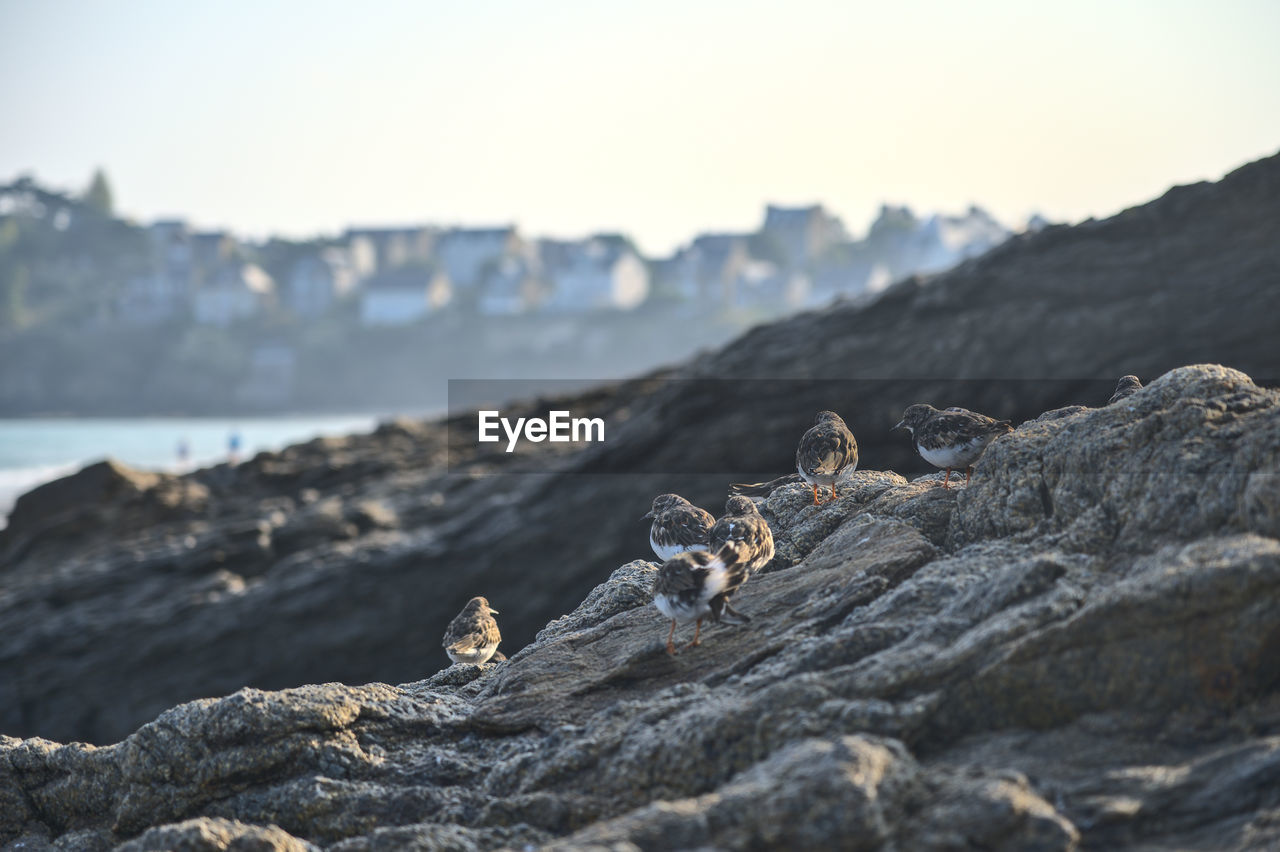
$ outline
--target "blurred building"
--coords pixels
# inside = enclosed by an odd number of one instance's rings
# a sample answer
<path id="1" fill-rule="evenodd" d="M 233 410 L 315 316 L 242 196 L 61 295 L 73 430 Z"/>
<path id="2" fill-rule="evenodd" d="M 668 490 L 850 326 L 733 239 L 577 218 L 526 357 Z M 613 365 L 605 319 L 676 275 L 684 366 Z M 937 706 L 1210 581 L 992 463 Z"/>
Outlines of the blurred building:
<path id="1" fill-rule="evenodd" d="M 764 312 L 772 315 L 785 313 L 799 309 L 807 302 L 811 288 L 810 278 L 804 273 L 782 268 L 772 262 L 752 259 L 741 271 L 734 283 L 732 290 L 732 307 L 738 310 Z"/>
<path id="2" fill-rule="evenodd" d="M 747 234 L 704 234 L 695 238 L 689 246 L 678 251 L 662 268 L 665 278 L 663 283 L 668 292 L 697 311 L 716 311 L 725 309 L 732 304 L 735 283 L 751 261 Z"/>
<path id="3" fill-rule="evenodd" d="M 258 316 L 271 306 L 274 299 L 274 283 L 268 274 L 257 265 L 237 260 L 232 260 L 222 264 L 209 274 L 196 290 L 193 306 L 193 315 L 197 323 L 225 327 L 237 322 Z"/>
<path id="4" fill-rule="evenodd" d="M 494 228 L 453 228 L 441 234 L 435 246 L 434 260 L 446 275 L 453 286 L 459 290 L 474 290 L 480 285 L 485 274 L 506 258 L 521 255 L 523 247 L 522 241 L 514 225 Z"/>
<path id="5" fill-rule="evenodd" d="M 149 256 L 149 270 L 129 278 L 116 296 L 115 315 L 117 320 L 125 324 L 145 326 L 158 324 L 183 318 L 189 314 L 195 273 L 192 235 L 186 221 L 174 219 L 158 221 L 148 226 L 145 231 Z"/>
<path id="6" fill-rule="evenodd" d="M 797 269 L 818 258 L 832 246 L 848 240 L 848 235 L 840 219 L 827 212 L 822 205 L 787 207 L 771 204 L 766 207 L 765 219 L 760 233 L 781 251 L 782 257 L 777 259 L 782 265 L 792 269 Z"/>
<path id="7" fill-rule="evenodd" d="M 322 316 L 331 311 L 336 303 L 351 292 L 355 285 L 357 276 L 348 252 L 340 248 L 332 247 L 305 256 L 296 261 L 291 271 L 283 293 L 285 303 L 294 314 L 300 317 L 311 318 Z"/>
<path id="8" fill-rule="evenodd" d="M 379 273 L 363 283 L 360 296 L 360 315 L 362 324 L 368 326 L 395 326 L 408 325 L 424 318 L 448 304 L 452 296 L 451 283 L 443 271 L 432 267 L 403 267 L 399 269 Z"/>
<path id="9" fill-rule="evenodd" d="M 561 313 L 614 309 L 623 310 L 633 308 L 645 300 L 649 293 L 649 274 L 646 265 L 626 241 L 617 238 L 598 237 L 567 245 L 553 254 L 554 265 L 543 270 L 553 288 L 543 309 Z"/>
<path id="10" fill-rule="evenodd" d="M 344 239 L 352 249 L 354 263 L 364 275 L 389 271 L 411 264 L 425 264 L 431 261 L 437 235 L 435 229 L 424 226 L 369 228 L 348 228 L 344 235 Z M 367 257 L 371 251 L 373 260 L 371 268 Z"/>
<path id="11" fill-rule="evenodd" d="M 487 264 L 480 283 L 476 309 L 480 314 L 488 316 L 511 316 L 529 313 L 544 299 L 545 287 L 538 271 L 538 266 L 530 257 L 523 255 L 507 255 L 495 262 Z"/>
<path id="12" fill-rule="evenodd" d="M 198 286 L 227 264 L 241 256 L 241 248 L 236 238 L 226 231 L 213 231 L 193 233 L 190 238 L 191 252 L 191 262 L 194 276 L 192 284 Z"/>

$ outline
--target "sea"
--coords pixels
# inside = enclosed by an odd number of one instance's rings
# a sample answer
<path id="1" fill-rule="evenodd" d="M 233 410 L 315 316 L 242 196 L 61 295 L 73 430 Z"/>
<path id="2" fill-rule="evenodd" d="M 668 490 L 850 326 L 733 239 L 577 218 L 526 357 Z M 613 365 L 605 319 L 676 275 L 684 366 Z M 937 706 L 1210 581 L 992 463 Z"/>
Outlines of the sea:
<path id="1" fill-rule="evenodd" d="M 70 474 L 91 463 L 110 457 L 129 466 L 153 471 L 184 472 L 229 460 L 233 450 L 242 461 L 263 450 L 275 450 L 319 436 L 337 436 L 372 431 L 380 418 L 370 415 L 340 416 L 291 416 L 252 418 L 100 418 L 0 419 L 0 529 L 7 524 L 8 516 L 18 496 L 43 483 Z"/>

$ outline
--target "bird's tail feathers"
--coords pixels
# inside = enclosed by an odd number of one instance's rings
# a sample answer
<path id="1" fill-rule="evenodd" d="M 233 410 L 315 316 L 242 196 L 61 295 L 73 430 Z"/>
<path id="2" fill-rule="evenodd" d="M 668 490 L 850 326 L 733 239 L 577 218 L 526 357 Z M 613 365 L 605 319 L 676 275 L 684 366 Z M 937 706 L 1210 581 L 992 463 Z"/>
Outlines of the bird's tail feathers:
<path id="1" fill-rule="evenodd" d="M 748 549 L 746 542 L 729 540 L 714 555 L 711 567 L 718 567 L 724 572 L 724 584 L 722 592 L 727 593 L 736 589 L 746 581 L 749 567 L 746 561 Z"/>
<path id="2" fill-rule="evenodd" d="M 754 500 L 766 499 L 775 489 L 785 485 L 801 481 L 799 473 L 791 473 L 766 482 L 756 483 L 734 483 L 730 485 L 730 495 L 746 496 Z"/>

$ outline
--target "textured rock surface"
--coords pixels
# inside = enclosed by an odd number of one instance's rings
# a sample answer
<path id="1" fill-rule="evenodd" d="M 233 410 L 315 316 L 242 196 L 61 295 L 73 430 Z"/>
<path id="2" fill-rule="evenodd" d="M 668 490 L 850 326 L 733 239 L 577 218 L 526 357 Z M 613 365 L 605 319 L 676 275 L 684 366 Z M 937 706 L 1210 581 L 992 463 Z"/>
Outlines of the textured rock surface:
<path id="1" fill-rule="evenodd" d="M 841 411 L 858 438 L 863 469 L 931 473 L 892 426 L 908 403 L 958 404 L 1020 422 L 1055 407 L 1106 402 L 1120 373 L 1137 373 L 1146 381 L 1185 363 L 1220 362 L 1251 372 L 1261 383 L 1280 377 L 1274 318 L 1280 315 L 1280 157 L 1242 167 L 1217 183 L 1186 186 L 1110 219 L 1026 235 L 935 279 L 902 281 L 872 301 L 845 303 L 756 329 L 727 347 L 665 374 L 585 393 L 557 406 L 609 422 L 608 445 L 564 455 L 561 472 L 545 475 L 490 475 L 529 469 L 535 460 L 467 448 L 473 425 L 395 422 L 368 436 L 322 440 L 181 478 L 140 476 L 115 468 L 90 470 L 21 502 L 0 546 L 0 732 L 110 744 L 178 702 L 228 693 L 244 685 L 273 689 L 322 682 L 412 681 L 439 666 L 442 628 L 472 595 L 485 594 L 498 610 L 508 653 L 525 646 L 548 621 L 575 608 L 608 568 L 649 556 L 640 517 L 654 494 L 673 490 L 718 511 L 728 482 L 768 478 L 792 470 L 795 442 L 819 408 Z M 1196 458 L 1219 448 L 1182 443 L 1177 459 L 1162 448 L 1201 421 L 1221 424 L 1221 442 L 1251 417 L 1226 395 L 1220 411 L 1187 406 L 1142 421 L 1149 433 L 1128 436 L 1119 413 L 1106 418 L 1107 441 L 1136 451 L 1118 462 L 1135 475 L 1109 488 L 1093 514 L 1075 512 L 1071 501 L 1092 500 L 1102 445 L 1069 457 L 1044 455 L 1059 426 L 1036 424 L 1038 439 L 1007 446 L 1030 465 L 1004 486 L 980 476 L 981 502 L 939 492 L 925 479 L 904 490 L 896 473 L 855 480 L 852 501 L 879 501 L 875 513 L 907 522 L 938 548 L 991 535 L 1038 535 L 1041 525 L 1056 530 L 1064 548 L 1102 546 L 1142 520 L 1115 514 L 1148 484 L 1166 496 L 1150 506 L 1172 530 L 1187 522 L 1211 528 L 1226 508 L 1212 493 L 1220 485 L 1243 501 L 1232 527 L 1271 535 L 1280 521 L 1280 494 L 1267 468 L 1266 443 L 1239 447 L 1232 469 L 1206 491 Z M 834 514 L 804 512 L 799 494 L 773 500 L 789 522 L 774 568 L 792 566 L 836 527 Z M 1157 395 L 1124 405 L 1165 406 Z M 1085 415 L 1064 410 L 1060 419 L 1077 425 Z M 951 529 L 956 504 L 967 523 Z M 1186 518 L 1167 510 L 1188 500 Z M 999 443 L 984 464 L 1001 463 Z M 715 440 L 672 440 L 695 433 Z"/>
<path id="2" fill-rule="evenodd" d="M 252 689 L 174 707 L 114 746 L 0 738 L 0 841 L 27 849 L 498 849 L 838 848 L 843 849 L 1259 849 L 1280 846 L 1280 553 L 1271 502 L 1280 468 L 1280 395 L 1231 370 L 1203 365 L 1174 370 L 1118 405 L 1064 412 L 1026 423 L 995 443 L 970 485 L 943 490 L 934 477 L 910 482 L 893 473 L 858 471 L 841 486 L 839 500 L 815 507 L 801 485 L 778 488 L 763 509 L 792 556 L 754 577 L 734 599 L 751 623 L 707 629 L 703 644 L 670 659 L 662 650 L 667 627 L 644 593 L 656 566 L 639 560 L 616 569 L 577 607 L 504 662 L 451 668 L 403 686 L 323 684 L 270 693 Z"/>

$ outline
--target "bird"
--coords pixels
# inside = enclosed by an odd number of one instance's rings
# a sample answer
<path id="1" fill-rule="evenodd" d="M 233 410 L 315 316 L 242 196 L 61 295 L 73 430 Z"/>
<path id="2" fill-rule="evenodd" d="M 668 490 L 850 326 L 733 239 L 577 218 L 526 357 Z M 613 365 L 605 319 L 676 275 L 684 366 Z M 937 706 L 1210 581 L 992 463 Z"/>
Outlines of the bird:
<path id="1" fill-rule="evenodd" d="M 773 558 L 775 551 L 772 532 L 767 521 L 761 516 L 755 503 L 749 497 L 734 495 L 727 500 L 724 514 L 711 529 L 709 552 L 717 553 L 731 541 L 740 547 L 740 559 L 745 569 L 744 583 L 756 571 L 768 564 Z M 750 619 L 733 609 L 726 593 L 723 607 L 730 615 L 746 620 Z"/>
<path id="2" fill-rule="evenodd" d="M 740 558 L 746 549 L 735 542 L 729 542 L 715 554 L 705 550 L 681 552 L 671 557 L 660 568 L 654 582 L 653 600 L 657 609 L 672 622 L 666 642 L 667 653 L 674 657 L 677 652 L 673 642 L 677 625 L 696 622 L 694 639 L 684 647 L 700 645 L 700 625 L 707 616 L 718 622 L 724 618 L 728 598 L 747 578 L 747 568 Z M 729 609 L 730 623 L 742 623 L 750 619 Z"/>
<path id="3" fill-rule="evenodd" d="M 1011 421 L 994 419 L 982 414 L 955 407 L 940 411 L 927 404 L 913 404 L 905 410 L 902 419 L 893 429 L 904 428 L 911 433 L 915 446 L 921 457 L 936 467 L 946 469 L 943 487 L 948 488 L 951 469 L 966 469 L 965 484 L 969 482 L 973 466 L 996 437 L 1012 431 Z"/>
<path id="4" fill-rule="evenodd" d="M 1108 401 L 1108 405 L 1115 403 L 1131 395 L 1143 387 L 1142 383 L 1135 375 L 1124 375 L 1118 381 L 1115 390 L 1113 394 Z"/>
<path id="5" fill-rule="evenodd" d="M 498 611 L 491 608 L 486 598 L 481 595 L 470 599 L 464 608 L 450 623 L 443 637 L 442 645 L 452 662 L 482 665 L 493 657 L 501 640 L 499 628 L 493 616 Z"/>
<path id="6" fill-rule="evenodd" d="M 651 510 L 643 516 L 641 520 L 653 519 L 650 530 L 650 545 L 659 559 L 667 560 L 684 551 L 704 551 L 708 549 L 709 531 L 716 521 L 710 513 L 694 505 L 679 495 L 668 493 L 654 497 Z"/>
<path id="7" fill-rule="evenodd" d="M 724 514 L 712 527 L 709 538 L 709 552 L 716 553 L 729 541 L 741 543 L 746 549 L 742 557 L 749 575 L 766 565 L 774 557 L 774 543 L 772 533 L 768 523 L 761 515 L 754 501 L 744 496 L 734 495 L 727 500 Z"/>
<path id="8" fill-rule="evenodd" d="M 836 499 L 835 483 L 843 470 L 856 470 L 858 459 L 857 442 L 841 417 L 832 411 L 821 411 L 815 416 L 814 425 L 802 435 L 796 453 L 797 473 L 813 488 L 814 506 L 819 504 L 819 486 L 830 486 L 832 500 Z"/>

